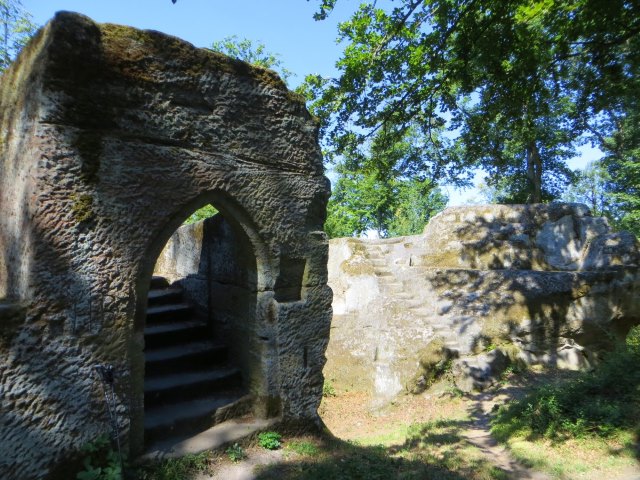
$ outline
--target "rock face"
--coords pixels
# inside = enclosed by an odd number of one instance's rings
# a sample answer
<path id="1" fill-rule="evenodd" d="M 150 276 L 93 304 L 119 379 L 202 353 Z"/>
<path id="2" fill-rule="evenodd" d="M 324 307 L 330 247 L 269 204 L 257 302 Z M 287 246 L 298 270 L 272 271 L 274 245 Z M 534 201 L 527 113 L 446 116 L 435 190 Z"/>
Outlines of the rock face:
<path id="1" fill-rule="evenodd" d="M 403 390 L 414 391 L 424 387 L 437 363 L 431 358 L 435 349 L 441 348 L 443 360 L 449 360 L 464 389 L 483 388 L 509 363 L 502 360 L 549 364 L 563 368 L 581 368 L 593 362 L 595 354 L 640 321 L 640 278 L 638 271 L 640 259 L 637 239 L 627 232 L 612 233 L 605 219 L 592 217 L 586 206 L 577 204 L 552 204 L 525 206 L 486 206 L 449 208 L 432 219 L 421 235 L 381 240 L 335 239 L 330 242 L 329 283 L 334 293 L 334 313 L 325 376 L 343 385 L 373 390 L 382 403 Z"/>
<path id="2" fill-rule="evenodd" d="M 0 479 L 73 478 L 60 468 L 80 447 L 109 429 L 100 383 L 94 373 L 96 364 L 114 365 L 116 379 L 117 415 L 126 451 L 135 456 L 143 447 L 144 323 L 149 282 L 156 259 L 174 230 L 196 209 L 210 202 L 223 214 L 235 238 L 246 271 L 242 286 L 250 303 L 243 305 L 242 344 L 235 351 L 246 358 L 256 413 L 279 415 L 288 420 L 316 420 L 331 316 L 331 292 L 327 285 L 327 242 L 322 230 L 329 191 L 317 142 L 317 127 L 299 98 L 273 73 L 194 46 L 164 34 L 114 25 L 99 25 L 80 15 L 60 12 L 33 40 L 0 81 L 0 436 Z"/>

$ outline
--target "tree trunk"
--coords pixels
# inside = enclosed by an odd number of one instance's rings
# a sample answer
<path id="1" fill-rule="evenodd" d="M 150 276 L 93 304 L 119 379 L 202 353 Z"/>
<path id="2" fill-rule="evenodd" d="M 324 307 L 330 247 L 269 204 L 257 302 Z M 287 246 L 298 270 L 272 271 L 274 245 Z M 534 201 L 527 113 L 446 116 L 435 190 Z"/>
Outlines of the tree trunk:
<path id="1" fill-rule="evenodd" d="M 527 164 L 527 174 L 529 186 L 529 194 L 527 199 L 527 203 L 542 203 L 542 190 L 541 186 L 542 178 L 542 166 L 537 145 L 535 141 L 530 141 L 526 154 Z"/>

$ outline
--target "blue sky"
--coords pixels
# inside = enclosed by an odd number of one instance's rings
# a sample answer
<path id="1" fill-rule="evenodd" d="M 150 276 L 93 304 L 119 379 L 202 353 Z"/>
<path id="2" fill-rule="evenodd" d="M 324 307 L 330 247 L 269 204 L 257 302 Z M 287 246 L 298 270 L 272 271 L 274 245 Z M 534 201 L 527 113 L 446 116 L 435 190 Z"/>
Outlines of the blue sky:
<path id="1" fill-rule="evenodd" d="M 179 0 L 174 4 L 169 0 L 22 0 L 24 8 L 33 15 L 34 21 L 40 25 L 46 23 L 57 11 L 64 10 L 82 13 L 99 22 L 116 23 L 165 32 L 184 39 L 199 47 L 208 47 L 213 42 L 233 35 L 264 43 L 269 51 L 279 54 L 285 68 L 297 75 L 289 79 L 290 87 L 296 87 L 309 72 L 331 77 L 336 74 L 335 63 L 341 54 L 341 46 L 336 44 L 338 22 L 347 19 L 359 4 L 359 0 L 340 0 L 329 19 L 319 22 L 312 19 L 320 0 Z M 444 187 L 450 197 L 450 205 L 478 202 L 481 200 L 476 189 L 462 191 L 449 187 Z M 581 168 L 601 155 L 599 150 L 586 146 L 581 148 L 581 156 L 568 162 L 571 168 Z M 476 182 L 482 181 L 482 174 L 477 174 Z"/>

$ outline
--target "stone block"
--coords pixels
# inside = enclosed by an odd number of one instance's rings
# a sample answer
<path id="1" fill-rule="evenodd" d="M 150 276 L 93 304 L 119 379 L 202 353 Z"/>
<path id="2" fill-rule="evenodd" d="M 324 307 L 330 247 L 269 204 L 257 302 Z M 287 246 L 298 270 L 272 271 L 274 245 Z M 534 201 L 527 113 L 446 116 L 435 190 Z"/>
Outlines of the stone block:
<path id="1" fill-rule="evenodd" d="M 399 384 L 410 388 L 423 373 L 420 353 L 438 337 L 459 357 L 456 364 L 466 389 L 483 388 L 494 380 L 504 366 L 499 353 L 486 354 L 486 348 L 498 346 L 510 352 L 509 359 L 529 364 L 542 363 L 562 368 L 587 368 L 594 352 L 610 347 L 603 332 L 619 335 L 638 321 L 637 311 L 640 306 L 637 240 L 629 233 L 611 233 L 606 219 L 592 217 L 585 205 L 556 203 L 547 205 L 493 205 L 449 208 L 434 217 L 421 235 L 382 240 L 336 239 L 329 241 L 329 284 L 334 292 L 334 323 L 327 353 L 326 375 L 340 379 L 336 372 L 343 372 L 354 358 L 358 358 L 358 372 L 365 372 L 358 384 L 387 402 L 393 390 L 401 391 Z M 385 355 L 385 368 L 377 366 L 380 351 Z"/>

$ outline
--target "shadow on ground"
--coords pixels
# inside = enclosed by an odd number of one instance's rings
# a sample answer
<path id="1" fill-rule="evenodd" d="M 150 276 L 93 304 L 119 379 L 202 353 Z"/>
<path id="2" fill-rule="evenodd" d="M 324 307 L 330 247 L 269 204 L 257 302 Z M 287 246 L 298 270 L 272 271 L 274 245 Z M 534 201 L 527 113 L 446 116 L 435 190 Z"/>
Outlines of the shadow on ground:
<path id="1" fill-rule="evenodd" d="M 440 480 L 507 479 L 506 473 L 490 464 L 479 452 L 471 452 L 473 448 L 464 440 L 463 431 L 469 426 L 467 421 L 438 421 L 412 426 L 404 444 L 390 447 L 378 446 L 364 446 L 327 436 L 320 438 L 318 455 L 265 466 L 258 471 L 255 478 L 259 480 L 320 479 L 350 480 L 355 479 L 418 479 L 423 480 L 436 479 Z"/>

